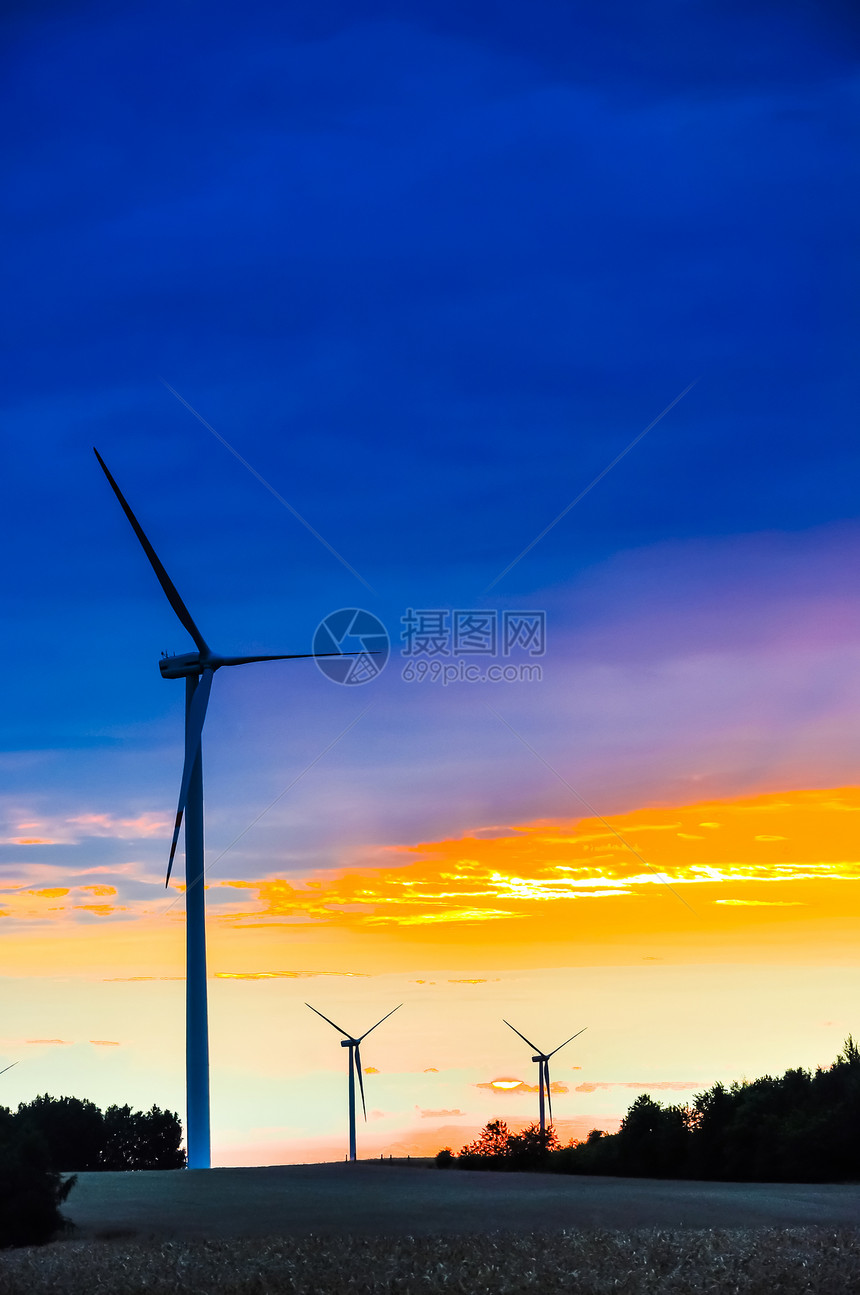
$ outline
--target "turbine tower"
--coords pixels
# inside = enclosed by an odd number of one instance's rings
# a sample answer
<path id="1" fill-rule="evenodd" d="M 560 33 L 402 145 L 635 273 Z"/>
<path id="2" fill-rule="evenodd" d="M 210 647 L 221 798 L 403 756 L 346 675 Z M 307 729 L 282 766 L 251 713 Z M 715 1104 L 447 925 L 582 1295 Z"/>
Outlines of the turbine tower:
<path id="1" fill-rule="evenodd" d="M 352 1163 L 357 1160 L 356 1151 L 355 1077 L 357 1073 L 361 1097 L 365 1122 L 367 1118 L 360 1055 L 360 1043 L 374 1030 L 404 1004 L 399 1005 L 358 1038 L 349 1035 L 310 1004 L 306 1003 L 309 1008 L 344 1036 L 341 1042 L 341 1046 L 349 1049 L 348 1073 L 349 1077 L 349 1159 Z"/>
<path id="2" fill-rule="evenodd" d="M 339 655 L 333 652 L 258 656 L 220 656 L 211 651 L 102 458 L 94 446 L 94 453 L 137 537 L 174 612 L 195 643 L 196 652 L 162 657 L 159 666 L 163 679 L 186 679 L 185 729 L 185 757 L 165 884 L 169 882 L 184 814 L 185 821 L 186 899 L 186 1040 L 187 1168 L 210 1168 L 209 1056 L 205 918 L 202 753 L 202 733 L 214 672 L 223 667 L 265 661 Z"/>
<path id="3" fill-rule="evenodd" d="M 585 1027 L 548 1054 L 542 1052 L 529 1040 L 505 1020 L 506 1025 L 534 1050 L 532 1061 L 538 1064 L 539 1088 L 539 1115 L 541 1136 L 545 1136 L 546 1126 L 546 1108 L 548 1108 L 550 1127 L 552 1123 L 552 1116 L 549 1059 L 589 1027 Z"/>

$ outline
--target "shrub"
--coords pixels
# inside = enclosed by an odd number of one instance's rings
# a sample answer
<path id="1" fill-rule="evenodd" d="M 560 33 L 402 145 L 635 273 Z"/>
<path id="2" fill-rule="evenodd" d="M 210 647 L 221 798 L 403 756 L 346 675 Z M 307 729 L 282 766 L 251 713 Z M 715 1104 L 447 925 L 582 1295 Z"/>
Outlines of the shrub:
<path id="1" fill-rule="evenodd" d="M 33 1128 L 20 1127 L 11 1118 L 0 1120 L 0 1247 L 35 1245 L 49 1241 L 54 1234 L 62 1228 L 70 1226 L 59 1210 L 75 1183 L 75 1176 L 62 1181 L 61 1176 L 52 1166 L 46 1143 Z"/>

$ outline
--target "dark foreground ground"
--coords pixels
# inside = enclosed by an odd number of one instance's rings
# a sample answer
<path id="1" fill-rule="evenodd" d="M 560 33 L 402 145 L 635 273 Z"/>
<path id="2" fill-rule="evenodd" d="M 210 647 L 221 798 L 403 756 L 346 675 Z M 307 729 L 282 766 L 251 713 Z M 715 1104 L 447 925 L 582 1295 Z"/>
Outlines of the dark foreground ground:
<path id="1" fill-rule="evenodd" d="M 280 1167 L 124 1173 L 81 1173 L 64 1210 L 84 1238 L 117 1231 L 144 1237 L 207 1239 L 350 1234 L 354 1236 L 456 1234 L 494 1230 L 523 1232 L 543 1228 L 731 1228 L 808 1226 L 851 1227 L 860 1224 L 860 1185 L 745 1184 L 474 1172 L 369 1162 Z"/>
<path id="2" fill-rule="evenodd" d="M 319 1295 L 626 1295 L 847 1295 L 860 1290 L 860 1186 L 690 1183 L 440 1171 L 434 1168 L 369 1163 L 125 1174 L 82 1174 L 65 1207 L 77 1230 L 45 1247 L 0 1252 L 0 1295 Z"/>

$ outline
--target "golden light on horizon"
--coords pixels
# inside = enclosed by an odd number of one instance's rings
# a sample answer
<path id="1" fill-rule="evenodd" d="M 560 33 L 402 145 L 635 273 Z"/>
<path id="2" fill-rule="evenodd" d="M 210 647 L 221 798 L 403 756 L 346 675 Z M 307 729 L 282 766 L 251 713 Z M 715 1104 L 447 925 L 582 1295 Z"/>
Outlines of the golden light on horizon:
<path id="1" fill-rule="evenodd" d="M 497 1089 L 506 1090 L 512 1090 L 522 1086 L 524 1081 L 519 1079 L 513 1079 L 501 1078 L 490 1081 L 490 1086 Z"/>

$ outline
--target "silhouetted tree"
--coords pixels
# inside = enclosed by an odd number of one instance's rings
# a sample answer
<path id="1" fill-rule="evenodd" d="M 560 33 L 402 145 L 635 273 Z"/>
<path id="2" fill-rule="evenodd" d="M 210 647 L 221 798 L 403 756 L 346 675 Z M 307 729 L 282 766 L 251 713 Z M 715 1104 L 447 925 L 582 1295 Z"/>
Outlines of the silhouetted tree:
<path id="1" fill-rule="evenodd" d="M 128 1105 L 121 1107 L 113 1105 L 104 1112 L 103 1143 L 100 1158 L 100 1167 L 106 1170 L 181 1169 L 185 1164 L 185 1152 L 181 1149 L 182 1127 L 177 1115 L 154 1106 L 147 1112 L 135 1112 Z"/>
<path id="2" fill-rule="evenodd" d="M 182 1168 L 185 1164 L 185 1151 L 181 1148 L 182 1126 L 177 1114 L 153 1106 L 149 1112 L 134 1111 L 128 1106 L 111 1106 L 104 1113 L 91 1102 L 71 1097 L 54 1098 L 46 1094 L 19 1106 L 15 1120 L 19 1127 L 31 1130 L 43 1140 L 54 1168 L 63 1171 L 162 1169 Z"/>
<path id="3" fill-rule="evenodd" d="M 478 1139 L 463 1147 L 456 1162 L 460 1168 L 485 1169 L 524 1170 L 538 1168 L 546 1162 L 550 1152 L 559 1147 L 557 1135 L 551 1126 L 542 1133 L 537 1122 L 529 1125 L 519 1133 L 512 1133 L 504 1121 L 496 1120 L 488 1123 L 481 1132 Z"/>
<path id="4" fill-rule="evenodd" d="M 600 1131 L 592 1131 L 587 1140 L 552 1153 L 549 1167 L 562 1172 L 767 1181 L 835 1181 L 860 1178 L 860 1050 L 850 1035 L 832 1066 L 811 1072 L 796 1067 L 777 1077 L 768 1076 L 727 1087 L 719 1083 L 694 1097 L 692 1106 L 664 1106 L 643 1093 L 632 1103 L 617 1134 L 600 1136 Z"/>
<path id="5" fill-rule="evenodd" d="M 62 1171 L 74 1170 L 85 1171 L 98 1169 L 103 1135 L 103 1116 L 99 1108 L 91 1102 L 73 1097 L 55 1098 L 45 1094 L 19 1105 L 17 1115 L 19 1126 L 36 1132 L 44 1140 L 53 1168 Z"/>

